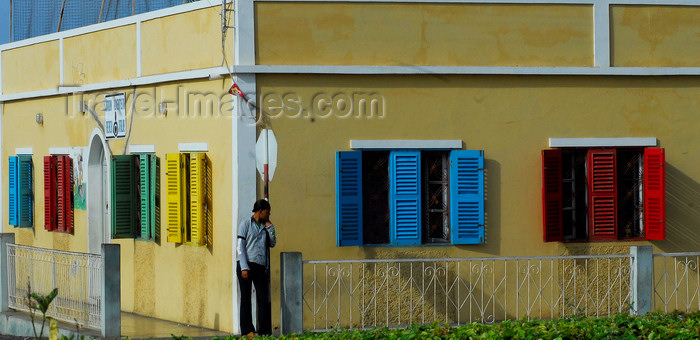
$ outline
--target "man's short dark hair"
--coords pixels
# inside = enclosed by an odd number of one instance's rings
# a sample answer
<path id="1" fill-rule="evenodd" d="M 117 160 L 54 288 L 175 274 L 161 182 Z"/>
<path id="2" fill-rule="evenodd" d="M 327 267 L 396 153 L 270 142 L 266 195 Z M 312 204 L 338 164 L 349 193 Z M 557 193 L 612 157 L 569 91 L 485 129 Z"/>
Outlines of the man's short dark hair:
<path id="1" fill-rule="evenodd" d="M 264 199 L 260 199 L 255 202 L 252 211 L 255 212 L 262 210 L 269 210 L 272 208 L 271 207 L 268 201 Z"/>

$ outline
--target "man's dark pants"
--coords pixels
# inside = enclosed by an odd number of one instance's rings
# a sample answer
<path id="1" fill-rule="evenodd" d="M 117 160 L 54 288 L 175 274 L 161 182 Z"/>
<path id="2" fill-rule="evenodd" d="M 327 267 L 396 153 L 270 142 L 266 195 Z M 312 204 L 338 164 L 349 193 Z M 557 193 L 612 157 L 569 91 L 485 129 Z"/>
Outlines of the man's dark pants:
<path id="1" fill-rule="evenodd" d="M 237 262 L 237 275 L 241 294 L 240 311 L 240 322 L 241 334 L 245 335 L 251 332 L 255 332 L 261 335 L 271 335 L 271 321 L 269 291 L 270 276 L 264 265 L 249 262 L 250 269 L 248 273 L 248 279 L 243 279 L 241 271 L 240 262 Z M 256 301 L 258 332 L 256 331 L 252 322 L 251 292 L 253 283 L 255 285 L 256 293 Z"/>

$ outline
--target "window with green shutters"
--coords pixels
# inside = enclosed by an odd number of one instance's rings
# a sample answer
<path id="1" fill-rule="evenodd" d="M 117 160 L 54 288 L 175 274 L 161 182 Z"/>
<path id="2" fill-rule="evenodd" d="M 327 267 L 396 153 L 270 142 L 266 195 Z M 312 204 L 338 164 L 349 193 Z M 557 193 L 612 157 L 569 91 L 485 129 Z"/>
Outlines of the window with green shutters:
<path id="1" fill-rule="evenodd" d="M 111 165 L 112 191 L 112 238 L 133 238 L 146 241 L 159 241 L 160 231 L 160 190 L 159 177 L 160 169 L 158 157 L 153 154 L 138 154 L 134 155 L 117 155 L 112 157 Z"/>

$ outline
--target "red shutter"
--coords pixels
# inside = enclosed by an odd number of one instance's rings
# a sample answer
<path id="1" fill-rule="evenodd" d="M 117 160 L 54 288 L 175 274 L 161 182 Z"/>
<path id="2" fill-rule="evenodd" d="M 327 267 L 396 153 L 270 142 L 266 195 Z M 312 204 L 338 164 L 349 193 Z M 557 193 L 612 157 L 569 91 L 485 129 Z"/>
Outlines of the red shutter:
<path id="1" fill-rule="evenodd" d="M 616 156 L 616 149 L 592 149 L 588 151 L 588 178 L 589 184 L 588 188 L 589 194 L 589 235 L 590 240 L 613 240 L 618 238 L 617 227 L 617 209 Z"/>
<path id="2" fill-rule="evenodd" d="M 664 149 L 660 148 L 646 148 L 644 154 L 644 194 L 644 210 L 645 232 L 646 239 L 651 240 L 665 240 L 665 156 Z"/>
<path id="3" fill-rule="evenodd" d="M 44 156 L 44 204 L 45 226 L 45 230 L 54 230 L 56 227 L 56 172 L 55 174 L 56 166 L 56 159 L 52 156 Z"/>
<path id="4" fill-rule="evenodd" d="M 62 232 L 72 233 L 72 210 L 71 179 L 71 166 L 70 157 L 67 155 L 61 155 L 57 157 L 57 162 L 56 166 L 57 170 L 57 200 L 58 230 Z"/>
<path id="5" fill-rule="evenodd" d="M 542 150 L 542 157 L 543 166 L 542 191 L 543 221 L 543 236 L 544 242 L 563 241 L 563 217 L 562 188 L 562 154 L 560 149 L 553 149 L 551 150 Z"/>

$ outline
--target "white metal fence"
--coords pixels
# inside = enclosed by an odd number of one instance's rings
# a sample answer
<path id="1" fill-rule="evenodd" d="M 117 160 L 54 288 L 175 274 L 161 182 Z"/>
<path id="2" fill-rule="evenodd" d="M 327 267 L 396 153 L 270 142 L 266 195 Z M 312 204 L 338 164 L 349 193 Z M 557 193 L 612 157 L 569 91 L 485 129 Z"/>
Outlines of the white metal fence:
<path id="1" fill-rule="evenodd" d="M 677 253 L 653 254 L 654 282 L 654 294 L 653 305 L 655 310 L 662 310 L 666 312 L 674 310 L 684 311 L 688 312 L 700 310 L 700 273 L 698 270 L 698 264 L 700 261 L 700 252 L 695 252 L 691 253 Z"/>
<path id="2" fill-rule="evenodd" d="M 9 307 L 17 310 L 28 311 L 28 291 L 42 295 L 46 295 L 54 289 L 58 287 L 58 294 L 51 305 L 47 314 L 56 319 L 96 329 L 101 328 L 101 310 L 102 264 L 100 255 L 66 252 L 11 244 L 7 244 Z"/>
<path id="3" fill-rule="evenodd" d="M 632 255 L 581 256 L 414 259 L 315 261 L 303 261 L 303 329 L 321 330 L 336 327 L 358 327 L 362 328 L 380 326 L 396 327 L 414 323 L 446 322 L 452 324 L 463 324 L 471 322 L 495 322 L 507 319 L 564 317 L 573 315 L 604 316 L 629 312 L 631 304 L 630 266 Z"/>

